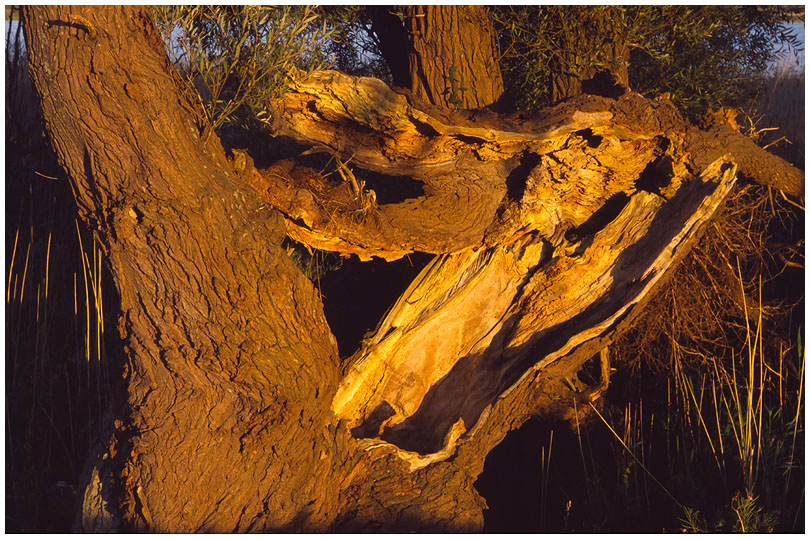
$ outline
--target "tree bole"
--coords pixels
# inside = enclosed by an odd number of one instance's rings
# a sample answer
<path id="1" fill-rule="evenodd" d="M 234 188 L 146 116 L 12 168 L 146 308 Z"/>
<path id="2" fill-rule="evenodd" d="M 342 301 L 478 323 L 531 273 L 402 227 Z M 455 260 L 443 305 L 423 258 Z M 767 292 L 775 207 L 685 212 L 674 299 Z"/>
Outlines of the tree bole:
<path id="1" fill-rule="evenodd" d="M 496 58 L 492 25 L 483 6 L 464 6 L 441 5 L 437 6 L 408 6 L 405 10 L 406 25 L 411 41 L 409 58 L 411 89 L 414 94 L 433 104 L 456 108 L 475 109 L 493 105 L 504 93 L 504 86 Z M 434 61 L 440 57 L 443 61 Z"/>
<path id="2" fill-rule="evenodd" d="M 149 15 L 141 8 L 32 7 L 23 11 L 30 66 L 51 141 L 71 183 L 82 219 L 104 247 L 120 301 L 119 323 L 127 394 L 102 446 L 91 458 L 80 529 L 166 532 L 325 531 L 481 531 L 485 502 L 472 487 L 489 451 L 530 416 L 565 417 L 576 395 L 562 381 L 625 329 L 717 211 L 735 180 L 737 155 L 689 154 L 685 142 L 701 140 L 671 106 L 628 92 L 616 97 L 581 96 L 530 119 L 425 107 L 377 81 L 321 72 L 295 82 L 289 93 L 270 105 L 275 131 L 337 158 L 344 183 L 337 184 L 295 158 L 258 169 L 246 151 L 234 151 L 230 161 L 216 137 L 202 139 L 172 82 L 170 66 Z M 437 254 L 350 358 L 340 358 L 317 290 L 285 254 L 284 237 L 345 255 L 394 259 L 418 250 Z M 422 185 L 423 194 L 403 202 L 381 203 L 389 178 L 403 175 Z M 363 179 L 370 172 L 383 176 L 373 197 Z"/>

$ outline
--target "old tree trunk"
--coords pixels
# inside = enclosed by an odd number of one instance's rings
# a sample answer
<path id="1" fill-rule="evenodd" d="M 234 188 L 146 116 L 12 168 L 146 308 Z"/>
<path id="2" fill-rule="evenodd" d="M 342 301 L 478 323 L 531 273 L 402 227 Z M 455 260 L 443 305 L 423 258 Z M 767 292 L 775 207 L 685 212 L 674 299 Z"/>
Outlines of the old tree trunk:
<path id="1" fill-rule="evenodd" d="M 248 152 L 234 150 L 230 160 L 214 136 L 205 144 L 175 91 L 167 58 L 150 18 L 139 9 L 40 7 L 26 11 L 25 26 L 31 69 L 52 143 L 71 182 L 82 219 L 103 244 L 120 301 L 119 331 L 126 392 L 88 474 L 80 527 L 85 530 L 213 531 L 480 530 L 485 502 L 472 487 L 490 449 L 533 414 L 561 418 L 575 400 L 588 401 L 599 388 L 570 389 L 562 382 L 627 326 L 725 198 L 738 167 L 705 133 L 686 124 L 668 101 L 650 101 L 623 88 L 612 97 L 580 96 L 529 120 L 424 106 L 376 81 L 323 72 L 295 82 L 291 91 L 269 107 L 278 133 L 340 159 L 340 173 L 327 178 L 293 158 L 257 168 Z M 317 291 L 281 248 L 285 236 L 317 249 L 392 260 L 417 251 L 436 255 L 351 357 L 340 358 Z M 803 177 L 787 166 L 771 179 L 794 195 L 802 192 Z M 420 184 L 419 194 L 407 199 L 388 193 L 403 176 Z"/>
<path id="2" fill-rule="evenodd" d="M 435 104 L 455 108 L 474 109 L 493 105 L 505 90 L 496 58 L 494 39 L 491 23 L 483 6 L 408 6 L 405 11 L 410 44 L 409 61 L 410 87 L 414 94 Z"/>

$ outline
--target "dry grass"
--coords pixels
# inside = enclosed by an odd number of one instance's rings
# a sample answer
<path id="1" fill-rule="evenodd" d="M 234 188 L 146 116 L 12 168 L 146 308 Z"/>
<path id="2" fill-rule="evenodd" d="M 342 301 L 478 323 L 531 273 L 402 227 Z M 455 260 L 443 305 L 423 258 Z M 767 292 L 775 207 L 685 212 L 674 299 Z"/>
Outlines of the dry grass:
<path id="1" fill-rule="evenodd" d="M 803 410 L 804 353 L 799 334 L 794 346 L 769 356 L 762 341 L 768 327 L 762 315 L 747 325 L 742 348 L 725 358 L 709 357 L 697 358 L 674 342 L 669 353 L 673 367 L 663 392 L 659 372 L 642 398 L 628 400 L 624 406 L 606 405 L 603 412 L 591 404 L 596 419 L 588 428 L 575 424 L 585 481 L 586 503 L 579 499 L 575 505 L 602 506 L 601 513 L 619 513 L 633 507 L 633 519 L 672 529 L 672 514 L 680 511 L 681 531 L 704 532 L 753 532 L 794 531 L 803 528 Z M 598 430 L 605 431 L 613 442 L 611 451 L 590 441 Z M 652 399 L 652 406 L 644 407 L 645 398 Z M 695 368 L 696 361 L 708 369 Z M 738 269 L 738 286 L 743 283 Z M 618 475 L 610 477 L 611 468 Z"/>
<path id="2" fill-rule="evenodd" d="M 637 466 L 652 454 L 666 454 L 654 473 L 686 506 L 682 518 L 684 531 L 793 531 L 803 528 L 803 402 L 804 352 L 802 347 L 804 287 L 804 208 L 800 203 L 762 186 L 741 183 L 730 198 L 723 211 L 648 309 L 645 317 L 613 347 L 612 354 L 621 373 L 623 367 L 632 379 L 623 381 L 624 394 L 612 393 L 618 407 L 607 407 L 603 421 L 622 443 L 614 456 L 618 467 Z M 755 121 L 748 132 L 759 144 L 804 168 L 804 73 L 783 66 L 766 85 L 756 108 L 750 115 Z M 645 419 L 637 419 L 630 411 L 632 406 L 640 412 L 642 402 L 652 402 Z M 703 487 L 691 482 L 690 477 L 702 477 Z M 638 477 L 651 474 L 640 467 Z M 634 462 L 628 463 L 626 454 L 632 452 Z M 716 489 L 706 488 L 714 480 Z"/>
<path id="3" fill-rule="evenodd" d="M 730 357 L 747 338 L 747 324 L 761 315 L 769 321 L 768 332 L 764 338 L 769 346 L 778 347 L 781 340 L 792 333 L 789 328 L 796 322 L 792 317 L 801 313 L 796 308 L 803 300 L 803 215 L 789 201 L 761 186 L 747 185 L 735 191 L 721 214 L 702 238 L 700 245 L 689 254 L 663 291 L 651 303 L 644 318 L 617 343 L 616 352 L 619 362 L 637 371 L 643 367 L 659 373 L 669 373 L 675 370 L 674 351 L 681 351 L 696 358 Z M 761 305 L 754 300 L 760 282 L 765 290 L 765 297 Z M 738 282 L 737 267 L 741 268 L 742 285 Z M 704 362 L 705 367 L 711 367 L 710 362 Z"/>
<path id="4" fill-rule="evenodd" d="M 804 207 L 780 193 L 758 185 L 742 184 L 734 192 L 699 244 L 684 261 L 669 283 L 647 309 L 648 315 L 616 345 L 617 361 L 637 370 L 643 367 L 661 373 L 673 372 L 676 367 L 671 350 L 676 349 L 697 358 L 730 357 L 748 337 L 749 325 L 760 316 L 768 322 L 766 334 L 762 338 L 765 347 L 777 349 L 789 340 L 802 310 L 797 309 L 803 301 L 804 261 Z M 759 125 L 780 126 L 779 133 L 801 142 L 803 153 L 803 74 L 783 70 L 768 84 L 770 99 L 759 102 L 768 115 L 759 117 Z M 755 301 L 759 290 L 763 292 L 763 302 Z M 712 368 L 707 359 L 702 366 Z M 766 132 L 767 137 L 776 137 L 772 132 Z"/>
<path id="5" fill-rule="evenodd" d="M 70 529 L 78 487 L 77 482 L 99 419 L 107 410 L 110 380 L 104 340 L 108 300 L 101 290 L 107 290 L 99 248 L 88 235 L 75 229 L 77 210 L 67 181 L 42 135 L 38 109 L 31 83 L 25 72 L 26 60 L 18 24 L 7 25 L 6 102 L 6 218 L 6 304 L 5 308 L 6 408 L 6 526 L 11 532 L 63 532 Z"/>
<path id="6" fill-rule="evenodd" d="M 67 529 L 77 480 L 98 422 L 106 410 L 110 381 L 104 341 L 105 302 L 102 293 L 104 279 L 100 251 L 93 241 L 84 251 L 81 234 L 70 239 L 67 227 L 57 228 L 62 213 L 55 197 L 45 209 L 29 205 L 28 212 L 22 211 L 7 256 L 7 298 L 5 310 L 6 347 L 6 412 L 7 526 L 16 531 L 43 532 Z M 49 514 L 47 519 L 36 518 L 31 511 Z"/>

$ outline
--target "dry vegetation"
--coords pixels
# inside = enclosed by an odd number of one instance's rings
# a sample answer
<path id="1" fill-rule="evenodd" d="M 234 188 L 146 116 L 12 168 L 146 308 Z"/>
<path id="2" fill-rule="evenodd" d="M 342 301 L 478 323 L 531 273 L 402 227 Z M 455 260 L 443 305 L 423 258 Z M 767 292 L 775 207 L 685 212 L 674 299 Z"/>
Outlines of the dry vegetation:
<path id="1" fill-rule="evenodd" d="M 779 192 L 743 181 L 727 202 L 723 212 L 647 311 L 647 315 L 612 348 L 616 368 L 626 377 L 615 385 L 605 404 L 606 414 L 612 418 L 612 428 L 623 433 L 635 456 L 654 461 L 664 451 L 668 456 L 653 476 L 632 462 L 618 464 L 644 483 L 659 479 L 678 492 L 684 531 L 794 531 L 803 529 L 804 447 L 803 425 L 804 331 L 804 202 L 791 200 Z M 804 74 L 782 66 L 766 84 L 758 105 L 748 117 L 748 135 L 804 169 Z M 624 495 L 631 493 L 649 502 L 647 490 L 633 490 L 627 482 Z M 627 459 L 625 448 L 617 448 L 616 460 Z M 715 481 L 723 488 L 712 489 L 703 484 Z"/>
<path id="2" fill-rule="evenodd" d="M 804 530 L 804 204 L 742 178 L 719 217 L 653 301 L 637 324 L 610 348 L 612 371 L 610 388 L 595 406 L 585 406 L 570 424 L 549 426 L 532 423 L 513 433 L 492 454 L 477 485 L 484 496 L 508 485 L 515 491 L 491 502 L 487 531 L 626 532 L 674 531 L 697 532 L 792 532 Z M 742 129 L 755 141 L 804 169 L 804 73 L 782 67 L 763 87 L 758 103 L 739 118 Z M 595 359 L 591 369 L 582 370 L 579 377 L 591 384 L 600 379 Z M 497 461 L 508 461 L 521 472 L 512 473 Z M 533 515 L 528 522 L 516 523 L 527 512 Z"/>
<path id="3" fill-rule="evenodd" d="M 804 170 L 805 127 L 804 123 L 805 73 L 803 61 L 798 63 L 792 56 L 780 60 L 775 67 L 775 75 L 768 80 L 760 96 L 755 110 L 762 118 L 761 127 L 776 127 L 777 129 L 768 131 L 762 141 L 763 147 L 774 143 L 773 151 Z"/>

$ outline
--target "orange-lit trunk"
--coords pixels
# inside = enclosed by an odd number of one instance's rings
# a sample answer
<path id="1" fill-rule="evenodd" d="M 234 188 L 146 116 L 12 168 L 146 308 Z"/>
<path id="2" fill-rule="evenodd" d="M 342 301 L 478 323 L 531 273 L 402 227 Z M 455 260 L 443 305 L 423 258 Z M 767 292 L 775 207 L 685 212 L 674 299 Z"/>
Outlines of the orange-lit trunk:
<path id="1" fill-rule="evenodd" d="M 147 11 L 140 8 L 33 7 L 24 11 L 30 67 L 52 144 L 70 180 L 83 221 L 103 245 L 120 299 L 118 324 L 127 392 L 89 468 L 79 529 L 89 531 L 218 532 L 269 531 L 480 531 L 485 503 L 472 486 L 490 450 L 533 414 L 558 419 L 595 392 L 570 390 L 563 382 L 631 323 L 658 284 L 688 250 L 733 183 L 735 166 L 728 157 L 705 157 L 714 148 L 682 120 L 673 107 L 628 92 L 617 98 L 585 96 L 529 120 L 421 109 L 380 82 L 328 72 L 295 82 L 289 93 L 271 104 L 276 131 L 343 160 L 341 186 L 294 158 L 259 169 L 245 150 L 234 150 L 230 162 L 216 136 L 204 140 L 181 103 L 163 47 Z M 281 248 L 285 236 L 313 247 L 361 257 L 399 258 L 415 251 L 438 254 L 351 357 L 340 358 L 317 291 Z M 380 196 L 404 175 L 422 185 L 422 195 L 386 204 L 370 187 L 373 177 Z"/>

